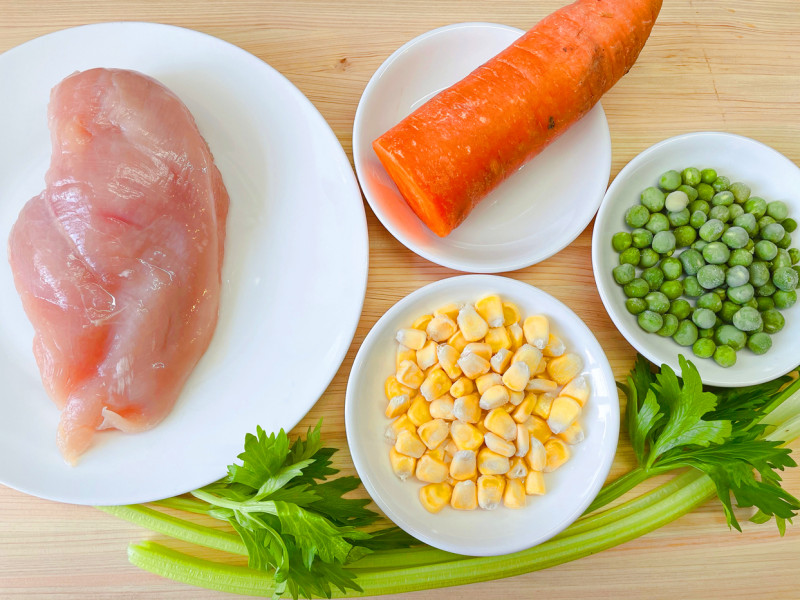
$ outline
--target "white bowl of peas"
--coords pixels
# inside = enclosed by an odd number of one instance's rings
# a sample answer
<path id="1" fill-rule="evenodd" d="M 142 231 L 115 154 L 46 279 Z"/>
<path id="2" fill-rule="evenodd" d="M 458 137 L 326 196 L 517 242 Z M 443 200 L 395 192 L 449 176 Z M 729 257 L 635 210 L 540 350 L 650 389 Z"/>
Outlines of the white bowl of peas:
<path id="1" fill-rule="evenodd" d="M 730 133 L 698 132 L 673 137 L 652 146 L 627 163 L 609 187 L 596 218 L 592 244 L 593 269 L 600 296 L 612 320 L 631 345 L 651 361 L 678 369 L 678 354 L 683 354 L 696 365 L 705 383 L 722 387 L 747 386 L 767 381 L 791 371 L 800 361 L 800 309 L 795 307 L 800 269 L 800 231 L 795 231 L 800 217 L 800 169 L 779 152 L 757 141 Z"/>

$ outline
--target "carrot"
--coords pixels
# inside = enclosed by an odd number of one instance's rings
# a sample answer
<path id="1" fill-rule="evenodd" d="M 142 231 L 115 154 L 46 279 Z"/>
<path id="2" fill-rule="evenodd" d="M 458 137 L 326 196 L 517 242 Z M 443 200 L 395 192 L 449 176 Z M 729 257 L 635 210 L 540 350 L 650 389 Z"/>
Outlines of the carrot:
<path id="1" fill-rule="evenodd" d="M 439 236 L 445 237 L 464 220 L 477 203 L 501 182 L 586 114 L 613 85 L 632 67 L 648 37 L 661 6 L 661 0 L 579 0 L 548 16 L 506 49 L 457 83 L 440 93 L 373 142 L 375 152 L 407 202 L 424 223 Z"/>

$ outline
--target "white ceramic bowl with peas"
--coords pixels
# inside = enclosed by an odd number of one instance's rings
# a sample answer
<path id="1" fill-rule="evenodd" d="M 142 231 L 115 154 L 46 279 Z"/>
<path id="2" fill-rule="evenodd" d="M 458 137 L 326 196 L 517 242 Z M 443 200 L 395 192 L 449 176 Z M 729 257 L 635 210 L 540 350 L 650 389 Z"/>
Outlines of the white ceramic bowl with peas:
<path id="1" fill-rule="evenodd" d="M 771 380 L 792 370 L 800 361 L 800 310 L 796 305 L 800 252 L 800 231 L 794 231 L 800 218 L 800 169 L 779 152 L 755 140 L 732 134 L 716 132 L 697 132 L 669 138 L 645 150 L 624 167 L 607 191 L 596 218 L 592 246 L 594 275 L 602 301 L 616 326 L 633 347 L 654 363 L 667 364 L 678 371 L 678 354 L 683 354 L 696 365 L 705 383 L 725 387 L 749 385 Z"/>

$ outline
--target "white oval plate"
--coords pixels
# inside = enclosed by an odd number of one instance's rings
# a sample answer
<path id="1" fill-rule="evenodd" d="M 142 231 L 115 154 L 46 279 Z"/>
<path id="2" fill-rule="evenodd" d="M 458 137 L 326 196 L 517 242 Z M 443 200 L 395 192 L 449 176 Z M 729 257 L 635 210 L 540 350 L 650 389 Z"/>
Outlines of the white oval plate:
<path id="1" fill-rule="evenodd" d="M 755 140 L 733 134 L 716 132 L 695 132 L 669 138 L 647 149 L 633 159 L 622 169 L 608 189 L 595 221 L 592 245 L 592 257 L 595 280 L 603 303 L 617 328 L 632 346 L 651 361 L 659 365 L 666 363 L 679 374 L 678 354 L 682 354 L 696 365 L 705 384 L 726 387 L 753 385 L 774 379 L 797 367 L 800 332 L 800 311 L 796 306 L 783 312 L 787 322 L 784 329 L 772 336 L 773 346 L 767 354 L 758 356 L 746 349 L 738 352 L 735 367 L 723 368 L 710 359 L 700 359 L 694 356 L 691 347 L 680 347 L 674 340 L 645 332 L 638 325 L 637 318 L 626 310 L 623 288 L 615 283 L 611 271 L 618 263 L 618 256 L 611 246 L 611 238 L 617 231 L 630 231 L 623 219 L 628 208 L 638 202 L 642 190 L 657 183 L 661 174 L 670 169 L 681 170 L 686 167 L 711 168 L 735 181 L 740 181 L 750 186 L 753 196 L 763 196 L 767 201 L 782 200 L 789 206 L 790 217 L 800 218 L 800 169 L 779 152 Z M 795 232 L 793 236 L 797 245 L 800 233 Z"/>
<path id="2" fill-rule="evenodd" d="M 3 245 L 23 203 L 42 190 L 51 152 L 46 112 L 50 89 L 71 72 L 100 66 L 135 69 L 154 77 L 175 92 L 191 110 L 214 155 L 231 197 L 219 322 L 213 341 L 192 375 L 172 413 L 153 430 L 133 435 L 104 431 L 74 469 L 65 465 L 54 443 L 59 412 L 45 394 L 31 350 L 33 330 L 23 312 L 6 259 L 0 261 L 0 380 L 5 388 L 0 398 L 0 482 L 43 498 L 82 504 L 125 504 L 158 499 L 191 490 L 219 478 L 241 450 L 245 434 L 262 425 L 267 431 L 292 428 L 312 407 L 338 369 L 355 332 L 365 294 L 368 248 L 364 208 L 353 172 L 336 137 L 312 104 L 276 70 L 242 49 L 200 32 L 158 24 L 128 22 L 91 25 L 61 31 L 30 41 L 0 56 L 0 80 L 14 83 L 0 98 L 0 239 Z"/>
<path id="3" fill-rule="evenodd" d="M 619 424 L 619 402 L 612 371 L 601 347 L 586 325 L 564 304 L 537 288 L 509 278 L 486 275 L 466 275 L 445 279 L 428 285 L 406 296 L 383 315 L 366 337 L 356 357 L 347 388 L 345 406 L 346 433 L 351 456 L 362 482 L 374 501 L 392 521 L 419 540 L 446 551 L 475 556 L 500 555 L 529 548 L 554 536 L 580 516 L 599 491 L 610 469 L 618 442 Z M 418 495 L 422 483 L 411 479 L 403 482 L 393 474 L 389 461 L 389 446 L 383 436 L 388 420 L 384 414 L 387 401 L 383 389 L 385 379 L 395 371 L 396 330 L 408 326 L 417 318 L 451 302 L 470 303 L 490 293 L 496 293 L 518 305 L 523 315 L 544 314 L 550 318 L 552 330 L 562 337 L 570 350 L 581 355 L 592 387 L 592 395 L 585 407 L 580 421 L 586 433 L 585 441 L 571 448 L 573 454 L 569 461 L 556 471 L 545 475 L 547 493 L 540 497 L 528 496 L 528 505 L 520 511 L 501 507 L 493 511 L 458 511 L 447 507 L 437 514 L 428 513 L 419 502 Z"/>
<path id="4" fill-rule="evenodd" d="M 589 223 L 596 212 L 609 181 L 611 161 L 611 141 L 604 111 L 599 103 L 582 119 L 479 203 L 464 222 L 447 237 L 441 238 L 428 229 L 409 207 L 384 169 L 372 148 L 373 141 L 437 93 L 455 83 L 505 48 L 524 32 L 516 28 L 490 23 L 461 23 L 432 30 L 408 42 L 392 54 L 375 73 L 364 90 L 354 121 L 353 152 L 356 171 L 365 196 L 376 215 L 393 236 L 417 254 L 440 265 L 461 271 L 491 273 L 520 269 L 548 258 L 571 243 Z"/>

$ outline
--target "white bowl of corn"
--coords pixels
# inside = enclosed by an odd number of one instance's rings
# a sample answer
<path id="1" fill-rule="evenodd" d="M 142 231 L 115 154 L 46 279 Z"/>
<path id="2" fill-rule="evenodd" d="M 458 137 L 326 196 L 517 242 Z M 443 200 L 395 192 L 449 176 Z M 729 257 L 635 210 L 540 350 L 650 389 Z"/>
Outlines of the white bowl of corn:
<path id="1" fill-rule="evenodd" d="M 443 550 L 475 556 L 500 555 L 528 548 L 549 539 L 577 519 L 597 494 L 610 469 L 619 436 L 619 401 L 611 369 L 600 345 L 582 321 L 564 304 L 533 286 L 501 276 L 467 275 L 442 280 L 417 290 L 393 306 L 368 333 L 356 357 L 347 388 L 345 414 L 348 445 L 359 476 L 374 501 L 392 521 L 419 540 Z"/>

